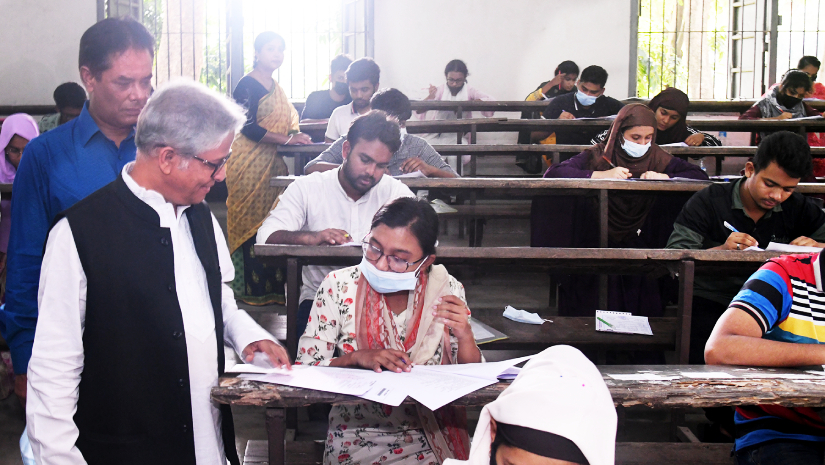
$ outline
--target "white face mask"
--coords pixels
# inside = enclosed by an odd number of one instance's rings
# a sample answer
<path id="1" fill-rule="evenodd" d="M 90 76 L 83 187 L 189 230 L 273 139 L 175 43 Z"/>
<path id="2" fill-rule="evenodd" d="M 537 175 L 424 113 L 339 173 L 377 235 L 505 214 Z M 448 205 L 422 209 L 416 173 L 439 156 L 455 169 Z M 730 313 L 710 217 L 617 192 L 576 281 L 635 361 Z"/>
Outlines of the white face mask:
<path id="1" fill-rule="evenodd" d="M 650 142 L 644 145 L 636 143 L 626 139 L 624 139 L 622 147 L 626 153 L 630 156 L 634 158 L 640 158 L 645 155 L 651 146 Z"/>
<path id="2" fill-rule="evenodd" d="M 426 260 L 426 256 L 414 271 L 400 273 L 389 271 L 383 271 L 376 268 L 366 257 L 362 257 L 359 269 L 372 288 L 376 291 L 382 294 L 392 293 L 407 290 L 407 291 L 414 290 L 417 282 L 419 269 Z"/>
<path id="3" fill-rule="evenodd" d="M 511 320 L 522 323 L 533 324 L 539 325 L 543 324 L 545 320 L 538 315 L 538 314 L 516 309 L 508 305 L 505 309 L 503 316 Z"/>

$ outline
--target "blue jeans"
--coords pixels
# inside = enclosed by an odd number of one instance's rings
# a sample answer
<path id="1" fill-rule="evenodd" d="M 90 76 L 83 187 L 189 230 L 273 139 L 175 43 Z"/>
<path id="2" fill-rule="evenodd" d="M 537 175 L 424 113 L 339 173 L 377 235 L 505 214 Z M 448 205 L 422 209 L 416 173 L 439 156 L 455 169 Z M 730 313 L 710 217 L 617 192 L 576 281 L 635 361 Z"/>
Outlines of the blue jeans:
<path id="1" fill-rule="evenodd" d="M 820 443 L 797 441 L 788 441 L 786 442 L 773 442 L 746 448 L 736 452 L 736 463 L 739 465 L 798 465 L 823 464 L 825 447 Z"/>

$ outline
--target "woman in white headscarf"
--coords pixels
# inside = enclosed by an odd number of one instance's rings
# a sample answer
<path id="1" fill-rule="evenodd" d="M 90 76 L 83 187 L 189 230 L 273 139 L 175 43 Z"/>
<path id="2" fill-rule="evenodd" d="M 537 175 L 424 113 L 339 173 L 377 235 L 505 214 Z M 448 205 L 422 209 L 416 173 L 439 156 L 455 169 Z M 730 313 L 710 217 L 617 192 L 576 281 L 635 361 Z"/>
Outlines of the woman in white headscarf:
<path id="1" fill-rule="evenodd" d="M 617 417 L 611 396 L 597 368 L 578 350 L 569 346 L 558 345 L 547 349 L 532 358 L 509 387 L 501 393 L 497 400 L 485 406 L 480 415 L 467 462 L 448 460 L 443 465 L 493 465 L 505 463 L 517 463 L 521 465 L 581 464 L 598 465 L 614 465 Z"/>

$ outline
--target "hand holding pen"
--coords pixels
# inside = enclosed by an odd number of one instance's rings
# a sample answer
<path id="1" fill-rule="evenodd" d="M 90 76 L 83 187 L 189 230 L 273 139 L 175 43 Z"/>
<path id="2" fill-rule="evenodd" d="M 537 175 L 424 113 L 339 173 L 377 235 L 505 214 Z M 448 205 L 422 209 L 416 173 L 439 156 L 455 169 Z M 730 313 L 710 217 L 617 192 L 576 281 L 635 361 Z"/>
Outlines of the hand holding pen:
<path id="1" fill-rule="evenodd" d="M 747 234 L 739 232 L 736 228 L 726 221 L 723 222 L 724 226 L 732 232 L 729 236 L 724 244 L 718 248 L 726 250 L 744 250 L 752 246 L 758 246 L 758 242 L 751 236 Z"/>

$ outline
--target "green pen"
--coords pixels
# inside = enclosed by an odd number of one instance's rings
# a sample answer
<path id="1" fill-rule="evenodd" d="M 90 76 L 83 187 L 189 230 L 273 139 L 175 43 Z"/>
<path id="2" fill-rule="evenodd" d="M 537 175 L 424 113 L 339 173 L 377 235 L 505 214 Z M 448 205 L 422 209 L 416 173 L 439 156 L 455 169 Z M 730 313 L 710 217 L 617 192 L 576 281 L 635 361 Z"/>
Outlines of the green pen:
<path id="1" fill-rule="evenodd" d="M 606 325 L 611 328 L 613 328 L 613 325 L 611 324 L 599 317 L 597 317 L 597 319 Z"/>

